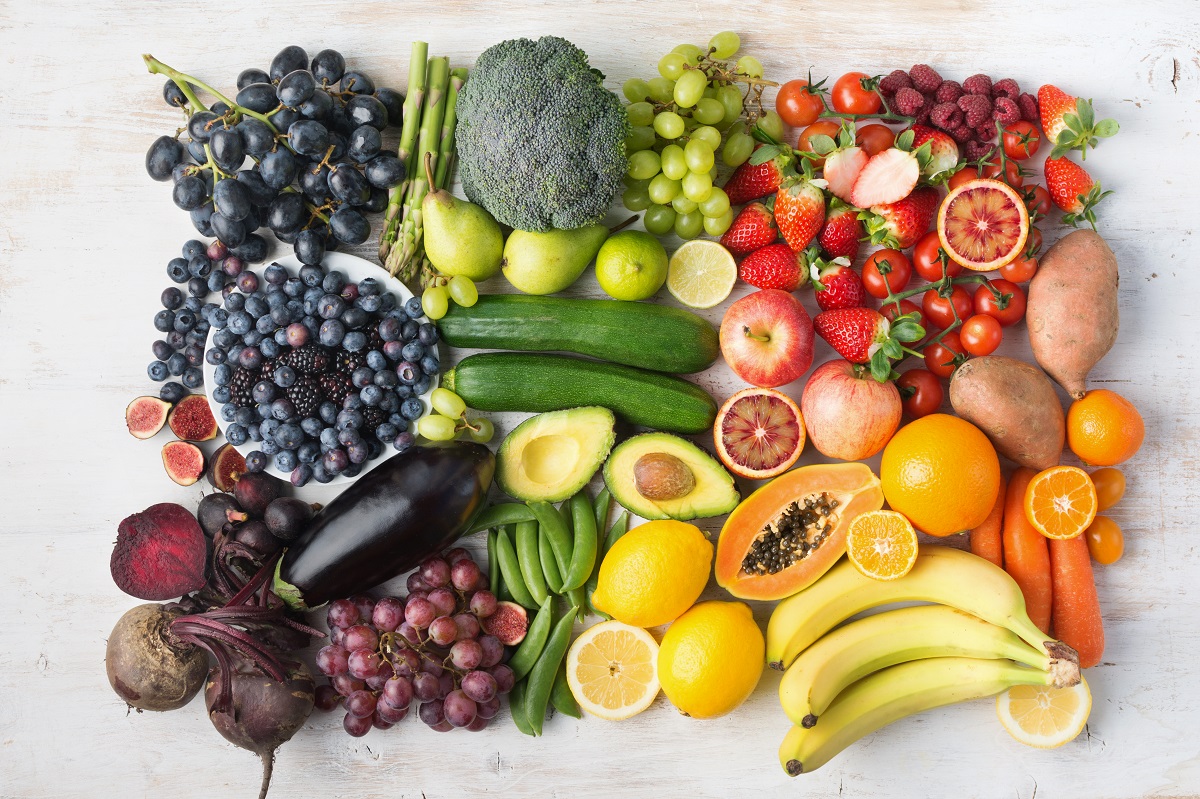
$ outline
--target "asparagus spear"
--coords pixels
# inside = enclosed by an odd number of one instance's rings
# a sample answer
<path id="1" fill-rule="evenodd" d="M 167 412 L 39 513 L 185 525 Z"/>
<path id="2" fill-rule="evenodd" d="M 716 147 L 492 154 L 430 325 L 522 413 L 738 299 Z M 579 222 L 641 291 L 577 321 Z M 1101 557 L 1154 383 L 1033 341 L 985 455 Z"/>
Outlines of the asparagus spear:
<path id="1" fill-rule="evenodd" d="M 389 200 L 385 215 L 384 228 L 380 235 L 379 258 L 382 263 L 387 260 L 389 252 L 397 238 L 400 216 L 407 190 L 408 181 L 415 173 L 411 157 L 415 145 L 427 83 L 427 61 L 428 45 L 424 42 L 414 41 L 411 49 L 408 86 L 403 109 L 403 117 L 398 156 L 405 164 L 408 177 L 405 181 L 389 190 Z"/>

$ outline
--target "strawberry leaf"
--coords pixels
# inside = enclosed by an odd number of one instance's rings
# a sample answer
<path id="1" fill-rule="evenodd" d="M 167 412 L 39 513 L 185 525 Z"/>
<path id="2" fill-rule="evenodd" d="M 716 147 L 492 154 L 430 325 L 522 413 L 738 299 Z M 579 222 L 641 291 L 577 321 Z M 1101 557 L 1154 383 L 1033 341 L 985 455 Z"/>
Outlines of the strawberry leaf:
<path id="1" fill-rule="evenodd" d="M 918 341 L 924 337 L 926 331 L 917 321 L 917 315 L 910 313 L 898 317 L 892 322 L 890 330 L 892 337 L 898 341 L 908 343 Z"/>
<path id="2" fill-rule="evenodd" d="M 749 163 L 756 166 L 766 163 L 782 153 L 783 149 L 781 145 L 765 145 L 756 149 L 752 154 L 749 160 Z"/>
<path id="3" fill-rule="evenodd" d="M 1071 112 L 1067 112 L 1063 116 L 1062 120 L 1066 128 L 1077 135 L 1083 134 L 1085 128 L 1079 115 Z"/>
<path id="4" fill-rule="evenodd" d="M 870 362 L 870 369 L 872 377 L 877 381 L 882 383 L 888 380 L 892 371 L 890 361 L 884 353 L 882 349 L 878 349 L 871 357 Z"/>
<path id="5" fill-rule="evenodd" d="M 1076 101 L 1076 109 L 1081 125 L 1081 129 L 1086 131 L 1092 129 L 1095 123 L 1094 112 L 1090 101 L 1081 98 Z"/>
<path id="6" fill-rule="evenodd" d="M 830 136 L 823 134 L 819 134 L 810 138 L 809 143 L 813 152 L 823 156 L 827 155 L 837 149 L 837 143 Z"/>
<path id="7" fill-rule="evenodd" d="M 1097 123 L 1094 129 L 1095 136 L 1106 138 L 1113 136 L 1119 131 L 1119 125 L 1115 119 L 1105 119 Z"/>
<path id="8" fill-rule="evenodd" d="M 910 151 L 915 137 L 915 132 L 910 128 L 901 133 L 896 139 L 894 145 L 897 148 L 906 151 Z"/>
<path id="9" fill-rule="evenodd" d="M 900 343 L 893 338 L 890 338 L 882 344 L 880 348 L 889 359 L 898 359 L 903 356 L 903 349 Z"/>

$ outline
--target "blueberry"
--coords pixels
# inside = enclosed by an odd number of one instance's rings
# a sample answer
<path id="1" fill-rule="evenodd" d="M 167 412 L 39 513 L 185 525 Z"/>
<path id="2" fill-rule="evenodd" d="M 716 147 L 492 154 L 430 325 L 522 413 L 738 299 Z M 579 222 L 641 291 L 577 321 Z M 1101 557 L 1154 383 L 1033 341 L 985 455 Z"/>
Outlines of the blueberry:
<path id="1" fill-rule="evenodd" d="M 247 473 L 258 473 L 264 470 L 268 461 L 264 453 L 260 451 L 255 450 L 245 456 L 246 466 Z"/>
<path id="2" fill-rule="evenodd" d="M 173 282 L 181 284 L 187 282 L 190 277 L 186 260 L 182 258 L 174 258 L 167 264 L 167 272 L 168 276 Z"/>
<path id="3" fill-rule="evenodd" d="M 267 283 L 274 285 L 281 285 L 288 280 L 288 274 L 286 269 L 277 263 L 273 263 L 265 268 L 263 275 Z"/>
<path id="4" fill-rule="evenodd" d="M 210 313 L 209 322 L 211 326 L 219 330 L 224 328 L 228 322 L 229 314 L 226 309 L 219 307 Z"/>
<path id="5" fill-rule="evenodd" d="M 271 413 L 272 417 L 281 421 L 286 421 L 293 418 L 296 414 L 295 408 L 292 402 L 285 397 L 274 400 L 271 404 Z"/>
<path id="6" fill-rule="evenodd" d="M 366 362 L 367 366 L 376 371 L 383 370 L 388 368 L 387 360 L 381 351 L 375 350 L 370 350 L 366 356 Z"/>
<path id="7" fill-rule="evenodd" d="M 217 386 L 212 391 L 212 399 L 217 402 L 227 402 L 231 400 L 231 389 L 227 386 Z"/>
<path id="8" fill-rule="evenodd" d="M 181 383 L 172 381 L 163 384 L 160 390 L 160 398 L 168 402 L 175 403 L 182 399 L 188 393 Z"/>
<path id="9" fill-rule="evenodd" d="M 265 438 L 272 438 L 282 423 L 278 420 L 273 418 L 265 418 L 258 426 L 259 430 Z"/>
<path id="10" fill-rule="evenodd" d="M 439 335 L 436 325 L 429 323 L 422 323 L 419 327 L 418 341 L 427 347 L 431 347 L 439 341 Z"/>
<path id="11" fill-rule="evenodd" d="M 273 323 L 279 326 L 287 326 L 291 321 L 291 314 L 286 303 L 274 305 L 270 307 L 269 316 Z"/>
<path id="12" fill-rule="evenodd" d="M 273 338 L 276 343 L 281 347 L 291 346 L 288 344 L 286 327 L 280 327 L 275 332 Z"/>
<path id="13" fill-rule="evenodd" d="M 404 307 L 405 313 L 413 320 L 418 320 L 422 318 L 424 314 L 420 297 L 415 296 L 406 301 Z"/>
<path id="14" fill-rule="evenodd" d="M 214 370 L 214 381 L 219 386 L 227 386 L 231 380 L 232 374 L 232 367 L 227 363 L 216 366 Z"/>
<path id="15" fill-rule="evenodd" d="M 322 429 L 318 436 L 318 440 L 321 445 L 327 449 L 335 447 L 338 441 L 338 430 L 333 427 L 327 427 Z"/>
<path id="16" fill-rule="evenodd" d="M 412 392 L 414 396 L 419 396 L 427 393 L 430 389 L 433 381 L 429 375 L 422 375 L 412 387 Z"/>
<path id="17" fill-rule="evenodd" d="M 181 250 L 181 254 L 185 260 L 189 260 L 194 257 L 201 255 L 206 255 L 207 247 L 203 242 L 193 239 L 185 242 Z"/>
<path id="18" fill-rule="evenodd" d="M 425 410 L 423 402 L 419 398 L 413 397 L 407 399 L 402 403 L 400 413 L 406 418 L 410 420 L 417 420 L 423 415 Z"/>
<path id="19" fill-rule="evenodd" d="M 263 404 L 270 403 L 276 396 L 276 388 L 274 384 L 266 380 L 259 380 L 253 387 L 251 393 L 252 398 L 256 403 Z"/>
<path id="20" fill-rule="evenodd" d="M 207 288 L 209 292 L 218 292 L 222 291 L 225 285 L 225 275 L 218 271 L 214 271 L 207 279 Z"/>
<path id="21" fill-rule="evenodd" d="M 276 367 L 273 376 L 273 381 L 275 385 L 281 388 L 289 388 L 295 384 L 297 377 L 294 369 L 286 365 Z"/>
<path id="22" fill-rule="evenodd" d="M 350 463 L 346 452 L 338 447 L 325 453 L 322 458 L 321 463 L 328 472 L 335 475 L 343 472 Z"/>
<path id="23" fill-rule="evenodd" d="M 264 437 L 261 443 L 261 450 L 263 454 L 272 457 L 280 451 L 278 444 L 272 439 Z"/>
<path id="24" fill-rule="evenodd" d="M 375 373 L 373 382 L 377 386 L 384 389 L 392 389 L 399 385 L 399 379 L 393 370 L 381 370 Z"/>
<path id="25" fill-rule="evenodd" d="M 384 392 L 383 400 L 380 403 L 379 408 L 384 411 L 390 413 L 398 412 L 401 405 L 402 400 L 393 389 Z"/>
<path id="26" fill-rule="evenodd" d="M 366 335 L 359 331 L 351 331 L 346 334 L 342 341 L 342 347 L 351 352 L 357 352 L 362 350 L 367 346 L 368 342 Z"/>
<path id="27" fill-rule="evenodd" d="M 156 313 L 154 317 L 154 327 L 161 332 L 168 332 L 174 329 L 175 317 L 174 311 L 170 310 L 163 310 Z"/>
<path id="28" fill-rule="evenodd" d="M 257 420 L 257 415 L 253 409 L 249 407 L 241 407 L 236 408 L 234 421 L 246 427 L 254 425 Z"/>
<path id="29" fill-rule="evenodd" d="M 290 472 L 298 466 L 298 460 L 295 453 L 292 449 L 282 449 L 276 456 L 274 462 L 276 469 L 282 472 Z"/>
<path id="30" fill-rule="evenodd" d="M 229 315 L 227 327 L 233 334 L 240 336 L 249 332 L 253 326 L 253 321 L 251 316 L 246 310 L 236 310 Z"/>
<path id="31" fill-rule="evenodd" d="M 380 296 L 380 313 L 387 313 L 395 309 L 397 304 L 395 296 L 390 293 L 385 293 Z"/>
<path id="32" fill-rule="evenodd" d="M 353 393 L 346 396 L 343 401 L 342 406 L 342 410 L 360 410 L 365 407 L 357 393 Z"/>
<path id="33" fill-rule="evenodd" d="M 273 334 L 278 327 L 268 314 L 257 318 L 254 328 L 259 333 L 264 335 Z"/>
<path id="34" fill-rule="evenodd" d="M 360 397 L 367 406 L 378 406 L 381 402 L 385 393 L 383 388 L 373 384 L 371 384 L 362 388 L 360 392 Z"/>
<path id="35" fill-rule="evenodd" d="M 297 277 L 289 277 L 283 285 L 284 293 L 289 297 L 294 298 L 298 298 L 303 295 L 305 288 L 304 283 Z"/>
<path id="36" fill-rule="evenodd" d="M 245 302 L 245 309 L 248 314 L 255 319 L 260 318 L 268 314 L 272 306 L 262 295 L 255 293 L 247 296 Z"/>
<path id="37" fill-rule="evenodd" d="M 338 431 L 359 428 L 363 422 L 363 416 L 358 410 L 344 410 L 338 414 L 336 424 Z"/>
<path id="38" fill-rule="evenodd" d="M 392 445 L 397 452 L 403 452 L 412 447 L 415 443 L 415 436 L 411 433 L 406 431 L 398 434 Z"/>
<path id="39" fill-rule="evenodd" d="M 356 302 L 356 306 L 369 313 L 377 313 L 380 309 L 382 305 L 381 298 L 377 295 L 371 295 L 367 296 L 361 296 Z"/>
<path id="40" fill-rule="evenodd" d="M 346 283 L 345 277 L 341 273 L 332 271 L 325 275 L 321 283 L 322 289 L 327 293 L 336 295 L 345 287 Z"/>
<path id="41" fill-rule="evenodd" d="M 346 309 L 340 318 L 349 330 L 364 326 L 369 320 L 369 315 L 360 308 L 352 307 Z"/>
<path id="42" fill-rule="evenodd" d="M 205 355 L 206 362 L 212 365 L 219 365 L 224 364 L 227 358 L 225 352 L 218 348 L 214 347 L 208 349 Z"/>
<path id="43" fill-rule="evenodd" d="M 392 317 L 385 317 L 378 325 L 377 331 L 381 339 L 385 342 L 393 342 L 399 340 L 403 325 L 401 321 Z"/>
<path id="44" fill-rule="evenodd" d="M 357 465 L 361 465 L 368 459 L 370 451 L 367 442 L 360 440 L 346 445 L 346 451 L 351 464 Z"/>
<path id="45" fill-rule="evenodd" d="M 245 349 L 244 345 L 235 342 L 234 344 L 227 348 L 227 362 L 237 365 L 239 361 L 242 350 Z"/>
<path id="46" fill-rule="evenodd" d="M 247 346 L 240 352 L 238 360 L 240 365 L 247 369 L 260 369 L 264 359 L 259 349 L 254 346 Z"/>
<path id="47" fill-rule="evenodd" d="M 401 341 L 405 343 L 413 342 L 419 338 L 420 325 L 412 320 L 410 320 L 402 326 Z"/>
<path id="48" fill-rule="evenodd" d="M 189 366 L 198 367 L 202 365 L 204 360 L 204 354 L 203 347 L 193 344 L 185 348 L 183 352 Z"/>
<path id="49" fill-rule="evenodd" d="M 182 353 L 178 352 L 169 357 L 166 363 L 169 373 L 173 376 L 181 376 L 187 367 L 187 362 L 185 357 Z"/>
<path id="50" fill-rule="evenodd" d="M 360 389 L 373 383 L 374 374 L 373 370 L 369 367 L 364 366 L 356 369 L 351 374 L 350 379 L 353 386 Z"/>
<path id="51" fill-rule="evenodd" d="M 227 327 L 217 330 L 213 337 L 213 345 L 227 352 L 238 340 L 238 336 L 231 331 Z"/>
<path id="52" fill-rule="evenodd" d="M 417 382 L 421 375 L 419 366 L 409 361 L 403 361 L 395 367 L 395 371 L 402 385 L 411 386 Z"/>
<path id="53" fill-rule="evenodd" d="M 236 277 L 235 284 L 238 289 L 247 294 L 252 294 L 259 289 L 259 278 L 254 272 L 248 271 L 243 271 Z"/>
<path id="54" fill-rule="evenodd" d="M 300 422 L 300 428 L 309 438 L 316 438 L 320 433 L 324 426 L 320 419 L 313 417 L 307 417 Z"/>
<path id="55" fill-rule="evenodd" d="M 316 461 L 322 455 L 320 444 L 314 441 L 306 441 L 297 449 L 297 456 L 301 463 L 310 464 Z"/>
<path id="56" fill-rule="evenodd" d="M 338 436 L 338 442 L 346 447 L 352 443 L 361 442 L 361 435 L 358 430 L 352 428 L 348 428 L 339 431 Z"/>
<path id="57" fill-rule="evenodd" d="M 270 406 L 269 404 L 264 404 L 260 405 L 256 405 L 255 410 L 259 418 L 265 421 L 273 419 Z"/>
<path id="58" fill-rule="evenodd" d="M 317 338 L 321 322 L 315 316 L 307 315 L 300 322 L 308 332 L 309 340 Z"/>
<path id="59" fill-rule="evenodd" d="M 302 298 L 302 305 L 306 317 L 315 317 L 318 313 L 318 299 Z"/>
<path id="60" fill-rule="evenodd" d="M 318 409 L 318 414 L 322 422 L 326 424 L 333 424 L 336 420 L 338 410 L 335 404 L 329 401 L 321 403 Z"/>
<path id="61" fill-rule="evenodd" d="M 301 267 L 299 271 L 299 278 L 304 285 L 311 287 L 321 286 L 325 275 L 324 269 L 318 265 L 312 265 L 306 264 Z"/>
<path id="62" fill-rule="evenodd" d="M 243 336 L 243 344 L 249 347 L 258 347 L 258 346 L 264 338 L 263 334 L 258 332 L 257 330 L 252 330 Z"/>
<path id="63" fill-rule="evenodd" d="M 259 348 L 265 359 L 274 359 L 279 355 L 281 348 L 277 341 L 272 337 L 267 337 L 258 343 Z"/>
<path id="64" fill-rule="evenodd" d="M 352 478 L 358 475 L 362 470 L 362 464 L 357 464 L 352 462 L 340 473 L 347 478 Z"/>
<path id="65" fill-rule="evenodd" d="M 231 313 L 243 310 L 245 306 L 246 296 L 238 293 L 233 293 L 224 298 L 224 308 Z"/>
<path id="66" fill-rule="evenodd" d="M 249 437 L 246 427 L 235 422 L 227 426 L 225 433 L 227 441 L 235 446 L 239 446 L 247 442 Z"/>
<path id="67" fill-rule="evenodd" d="M 322 295 L 318 302 L 317 314 L 323 319 L 335 319 L 341 316 L 346 307 L 345 303 L 339 295 L 332 293 Z"/>
<path id="68" fill-rule="evenodd" d="M 313 469 L 309 464 L 301 463 L 292 469 L 289 478 L 292 485 L 296 487 L 302 487 L 308 483 L 313 477 Z M 277 456 L 276 464 L 277 468 L 279 464 L 279 456 Z"/>
<path id="69" fill-rule="evenodd" d="M 376 429 L 376 435 L 378 439 L 388 442 L 392 441 L 400 433 L 395 425 L 388 423 L 382 423 Z"/>
<path id="70" fill-rule="evenodd" d="M 346 335 L 345 328 L 341 321 L 334 319 L 327 319 L 321 323 L 318 333 L 318 340 L 320 344 L 329 347 L 335 347 L 341 344 Z"/>
<path id="71" fill-rule="evenodd" d="M 288 322 L 299 322 L 305 315 L 302 301 L 298 299 L 293 299 L 288 301 L 285 307 L 288 313 Z"/>
<path id="72" fill-rule="evenodd" d="M 174 310 L 178 308 L 182 305 L 184 298 L 182 292 L 177 288 L 172 286 L 163 290 L 160 296 L 160 300 L 163 307 L 168 310 Z"/>
<path id="73" fill-rule="evenodd" d="M 418 362 L 425 356 L 426 352 L 425 347 L 417 341 L 412 341 L 405 345 L 402 351 L 402 356 L 405 361 Z"/>
<path id="74" fill-rule="evenodd" d="M 187 367 L 182 374 L 182 381 L 185 386 L 191 389 L 197 389 L 203 387 L 203 375 L 202 370 L 196 367 Z"/>
<path id="75" fill-rule="evenodd" d="M 440 367 L 440 363 L 438 359 L 431 355 L 426 355 L 420 362 L 420 366 L 423 373 L 427 376 L 432 376 L 438 374 Z"/>
<path id="76" fill-rule="evenodd" d="M 250 426 L 248 430 L 250 440 L 256 443 L 263 442 L 263 435 L 257 426 Z"/>
<path id="77" fill-rule="evenodd" d="M 163 360 L 170 357 L 174 350 L 165 340 L 156 340 L 152 345 L 152 353 L 156 359 Z"/>
<path id="78" fill-rule="evenodd" d="M 312 464 L 312 470 L 313 480 L 321 484 L 329 483 L 333 477 L 325 468 L 322 462 L 318 461 Z"/>
<path id="79" fill-rule="evenodd" d="M 358 287 L 360 296 L 374 296 L 379 294 L 382 289 L 381 285 L 377 279 L 373 277 L 368 277 L 358 282 Z"/>

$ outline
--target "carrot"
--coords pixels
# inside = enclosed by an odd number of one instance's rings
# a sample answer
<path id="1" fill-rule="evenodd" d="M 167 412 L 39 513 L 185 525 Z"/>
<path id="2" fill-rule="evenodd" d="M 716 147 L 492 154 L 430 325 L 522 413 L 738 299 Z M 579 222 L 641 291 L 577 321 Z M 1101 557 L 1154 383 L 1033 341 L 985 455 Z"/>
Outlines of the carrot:
<path id="1" fill-rule="evenodd" d="M 1088 547 L 1084 535 L 1070 539 L 1049 541 L 1053 586 L 1053 619 L 1055 636 L 1078 651 L 1080 668 L 1092 667 L 1100 663 L 1104 647 L 1104 632 Z"/>
<path id="2" fill-rule="evenodd" d="M 1002 523 L 1006 501 L 1006 481 L 1002 478 L 996 501 L 990 514 L 981 525 L 969 532 L 969 543 L 971 552 L 990 561 L 999 567 L 1003 567 L 1003 548 Z"/>
<path id="3" fill-rule="evenodd" d="M 1018 468 L 1011 475 L 1007 486 L 1003 522 L 1003 544 L 1004 568 L 1019 585 L 1025 598 L 1027 613 L 1037 627 L 1048 634 L 1050 629 L 1052 608 L 1052 586 L 1049 550 L 1046 539 L 1027 520 L 1024 509 L 1024 500 L 1027 488 L 1036 473 L 1030 468 Z"/>

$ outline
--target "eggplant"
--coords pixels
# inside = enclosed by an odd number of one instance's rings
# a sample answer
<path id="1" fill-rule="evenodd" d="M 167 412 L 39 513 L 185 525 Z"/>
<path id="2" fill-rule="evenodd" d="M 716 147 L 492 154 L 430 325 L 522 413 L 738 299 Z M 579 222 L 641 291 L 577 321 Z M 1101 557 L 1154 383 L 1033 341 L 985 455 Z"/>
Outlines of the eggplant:
<path id="1" fill-rule="evenodd" d="M 446 548 L 467 530 L 476 514 L 484 508 L 495 467 L 495 457 L 486 446 L 473 442 L 453 441 L 415 446 L 394 456 L 359 479 L 314 516 L 306 531 L 287 549 L 276 571 L 273 589 L 292 609 L 308 609 L 367 590 L 416 566 L 421 560 Z"/>

